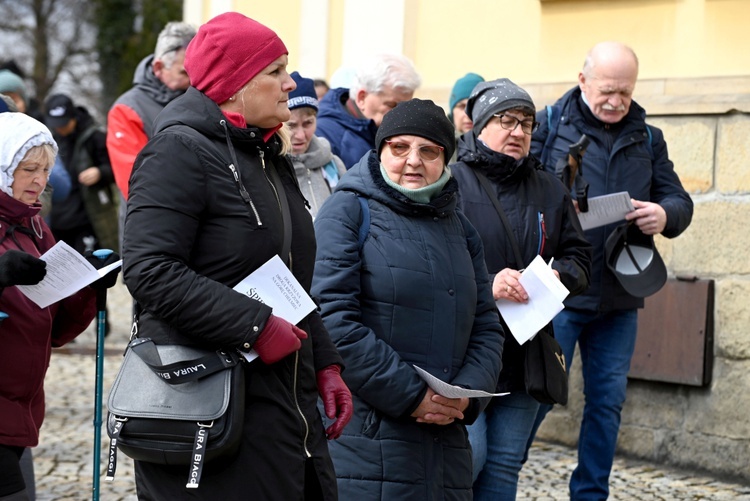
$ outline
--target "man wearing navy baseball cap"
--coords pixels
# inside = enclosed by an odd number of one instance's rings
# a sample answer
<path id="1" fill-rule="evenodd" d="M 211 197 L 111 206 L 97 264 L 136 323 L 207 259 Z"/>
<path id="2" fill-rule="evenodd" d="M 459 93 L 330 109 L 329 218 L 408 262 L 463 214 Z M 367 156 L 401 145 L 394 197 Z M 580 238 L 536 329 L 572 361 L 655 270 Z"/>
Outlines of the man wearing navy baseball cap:
<path id="1" fill-rule="evenodd" d="M 75 105 L 70 97 L 64 94 L 55 94 L 46 99 L 44 119 L 59 147 L 59 155 L 72 181 L 69 196 L 61 202 L 53 204 L 50 214 L 50 226 L 56 239 L 64 241 L 81 253 L 101 248 L 119 249 L 118 241 L 117 202 L 112 188 L 114 178 L 106 144 L 106 134 L 96 123 L 85 107 Z"/>

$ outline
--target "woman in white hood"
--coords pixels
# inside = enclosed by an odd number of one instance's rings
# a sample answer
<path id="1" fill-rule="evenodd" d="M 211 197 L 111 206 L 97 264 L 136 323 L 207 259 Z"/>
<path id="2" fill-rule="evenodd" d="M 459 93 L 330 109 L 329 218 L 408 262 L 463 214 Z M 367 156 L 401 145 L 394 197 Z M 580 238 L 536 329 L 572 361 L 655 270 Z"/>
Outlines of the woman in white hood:
<path id="1" fill-rule="evenodd" d="M 86 329 L 96 314 L 95 291 L 94 287 L 85 287 L 71 296 L 42 309 L 22 293 L 16 285 L 32 285 L 40 282 L 46 274 L 46 263 L 39 258 L 56 243 L 49 228 L 40 215 L 41 205 L 39 197 L 45 187 L 57 153 L 57 146 L 46 126 L 23 113 L 0 113 L 0 312 L 3 319 L 0 328 L 0 417 L 0 501 L 29 499 L 18 461 L 25 447 L 37 446 L 44 413 L 44 397 L 43 384 L 52 348 L 64 345 Z M 117 279 L 106 275 L 101 281 Z M 97 281 L 95 286 L 106 285 Z"/>

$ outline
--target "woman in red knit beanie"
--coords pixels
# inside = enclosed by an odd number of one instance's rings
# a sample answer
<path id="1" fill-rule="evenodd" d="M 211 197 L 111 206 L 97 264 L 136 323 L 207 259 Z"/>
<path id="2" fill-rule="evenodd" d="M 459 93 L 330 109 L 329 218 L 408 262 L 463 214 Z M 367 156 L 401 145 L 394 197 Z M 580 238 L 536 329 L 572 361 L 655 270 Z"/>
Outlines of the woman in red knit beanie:
<path id="1" fill-rule="evenodd" d="M 193 85 L 181 96 L 167 105 L 154 124 L 155 133 L 137 158 L 131 178 L 123 247 L 125 283 L 141 308 L 138 332 L 158 344 L 183 344 L 209 349 L 254 350 L 259 358 L 245 364 L 245 406 L 242 441 L 237 455 L 205 463 L 196 489 L 188 466 L 171 466 L 135 461 L 138 499 L 272 499 L 337 500 L 336 482 L 326 440 L 338 438 L 352 414 L 351 394 L 340 377 L 343 362 L 315 310 L 295 326 L 275 314 L 270 307 L 232 288 L 277 253 L 309 293 L 316 249 L 312 222 L 288 157 L 289 142 L 280 126 L 291 117 L 286 100 L 296 84 L 287 72 L 287 49 L 279 37 L 269 28 L 238 13 L 224 13 L 202 25 L 186 50 L 184 65 Z M 326 430 L 316 406 L 319 394 L 332 424 Z"/>

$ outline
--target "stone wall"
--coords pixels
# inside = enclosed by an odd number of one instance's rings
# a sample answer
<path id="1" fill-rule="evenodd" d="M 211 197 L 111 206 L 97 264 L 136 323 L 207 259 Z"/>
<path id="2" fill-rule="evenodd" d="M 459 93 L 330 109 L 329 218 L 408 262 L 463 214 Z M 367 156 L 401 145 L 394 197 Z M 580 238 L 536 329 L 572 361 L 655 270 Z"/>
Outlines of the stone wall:
<path id="1" fill-rule="evenodd" d="M 712 383 L 705 388 L 635 380 L 629 380 L 627 400 L 624 407 L 617 452 L 668 464 L 705 470 L 717 475 L 750 483 L 750 332 L 750 165 L 750 115 L 745 98 L 742 104 L 722 113 L 700 114 L 705 107 L 691 115 L 685 99 L 668 115 L 669 107 L 655 106 L 663 115 L 649 117 L 649 122 L 664 131 L 670 155 L 685 186 L 693 198 L 695 209 L 692 224 L 684 234 L 673 240 L 657 237 L 657 244 L 671 275 L 691 275 L 715 280 L 714 357 Z M 558 406 L 548 415 L 537 437 L 573 445 L 577 440 L 583 404 L 580 360 L 576 353 L 571 376 L 571 395 L 567 407 Z"/>

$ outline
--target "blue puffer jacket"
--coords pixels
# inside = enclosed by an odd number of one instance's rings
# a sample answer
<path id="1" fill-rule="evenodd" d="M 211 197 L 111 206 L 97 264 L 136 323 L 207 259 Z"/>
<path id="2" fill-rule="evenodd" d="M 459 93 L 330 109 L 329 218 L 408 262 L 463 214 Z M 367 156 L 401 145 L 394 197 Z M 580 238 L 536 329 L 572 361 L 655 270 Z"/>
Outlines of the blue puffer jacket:
<path id="1" fill-rule="evenodd" d="M 354 397 L 354 415 L 340 439 L 328 443 L 337 474 L 340 499 L 375 500 L 471 500 L 471 453 L 464 424 L 472 423 L 485 403 L 472 399 L 463 421 L 444 426 L 419 424 L 409 415 L 416 409 L 428 388 L 411 365 L 417 365 L 444 381 L 469 388 L 493 391 L 499 374 L 503 335 L 492 296 L 479 235 L 456 208 L 456 181 L 451 179 L 442 193 L 429 204 L 414 203 L 387 185 L 381 176 L 378 158 L 373 150 L 344 176 L 333 194 L 324 203 L 314 223 L 318 247 L 312 293 L 320 301 L 322 318 L 348 369 L 342 374 Z M 371 220 L 367 237 L 360 251 L 358 240 L 363 215 L 356 196 L 367 198 Z"/>
<path id="2" fill-rule="evenodd" d="M 613 142 L 612 126 L 605 124 L 594 117 L 580 98 L 581 90 L 577 86 L 568 92 L 553 106 L 557 108 L 555 115 L 559 117 L 556 134 L 549 145 L 552 150 L 542 153 L 550 131 L 546 108 L 536 114 L 541 125 L 532 138 L 531 153 L 537 157 L 545 159 L 545 168 L 553 173 L 557 160 L 567 155 L 569 145 L 578 141 L 584 133 L 592 140 L 583 157 L 582 170 L 584 179 L 590 184 L 588 198 L 625 191 L 636 200 L 656 202 L 663 207 L 667 216 L 667 223 L 662 235 L 668 238 L 674 238 L 683 232 L 691 222 L 694 204 L 683 187 L 668 155 L 667 146 L 661 130 L 645 123 L 645 110 L 633 101 L 628 114 L 621 123 L 621 129 Z M 604 245 L 608 236 L 621 222 L 587 230 L 585 236 L 593 246 L 591 286 L 584 294 L 565 300 L 566 308 L 591 311 L 607 311 L 643 307 L 643 299 L 628 295 L 605 264 Z"/>
<path id="3" fill-rule="evenodd" d="M 330 142 L 332 153 L 340 158 L 348 170 L 357 163 L 365 153 L 374 147 L 375 137 L 378 128 L 372 120 L 352 116 L 345 108 L 345 104 L 348 99 L 348 89 L 342 88 L 329 90 L 321 101 L 317 119 L 316 136 L 323 137 Z"/>

